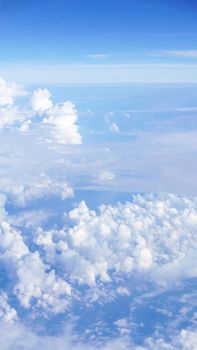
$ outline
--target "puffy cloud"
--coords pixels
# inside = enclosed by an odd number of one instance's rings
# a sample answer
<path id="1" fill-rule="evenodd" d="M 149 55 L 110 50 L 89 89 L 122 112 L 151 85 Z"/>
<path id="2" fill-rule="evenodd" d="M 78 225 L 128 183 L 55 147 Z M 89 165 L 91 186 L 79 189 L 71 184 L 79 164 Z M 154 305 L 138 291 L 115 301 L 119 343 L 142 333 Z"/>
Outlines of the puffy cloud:
<path id="1" fill-rule="evenodd" d="M 26 118 L 26 113 L 19 108 L 19 107 L 14 105 L 14 100 L 16 97 L 23 96 L 27 95 L 27 93 L 23 88 L 23 87 L 15 83 L 11 82 L 11 83 L 7 82 L 2 78 L 0 78 L 0 129 L 11 126 L 17 123 L 22 123 Z"/>
<path id="2" fill-rule="evenodd" d="M 180 197 L 173 195 L 157 196 L 151 195 L 134 196 L 132 202 L 120 203 L 114 206 L 103 205 L 96 211 L 90 210 L 83 201 L 76 208 L 65 214 L 66 225 L 61 228 L 46 229 L 33 227 L 29 232 L 16 230 L 10 223 L 10 217 L 4 209 L 6 197 L 0 196 L 0 209 L 1 225 L 0 237 L 1 263 L 6 262 L 6 269 L 12 272 L 12 282 L 9 287 L 9 295 L 17 297 L 21 307 L 32 313 L 34 318 L 38 310 L 39 317 L 44 316 L 48 318 L 68 310 L 77 301 L 82 305 L 87 304 L 93 306 L 95 302 L 104 303 L 109 302 L 111 298 L 128 297 L 136 287 L 136 276 L 139 289 L 141 284 L 146 285 L 151 281 L 163 286 L 162 290 L 169 287 L 168 282 L 176 283 L 188 277 L 196 277 L 197 273 L 195 265 L 197 208 L 197 199 Z M 101 340 L 95 336 L 95 344 L 89 345 L 87 338 L 83 346 L 80 338 L 73 341 L 72 335 L 76 332 L 52 337 L 39 336 L 27 329 L 17 323 L 10 325 L 10 338 L 2 334 L 2 326 L 5 330 L 5 322 L 10 320 L 14 321 L 17 316 L 13 307 L 9 306 L 8 299 L 4 289 L 0 295 L 0 315 L 2 320 L 0 334 L 3 338 L 8 350 L 13 350 L 14 342 L 9 343 L 8 339 L 15 339 L 16 345 L 14 349 L 20 348 L 29 349 L 39 348 L 40 344 L 49 350 L 51 342 L 64 350 L 70 349 L 103 349 L 110 350 L 114 349 L 155 350 L 159 348 L 174 350 L 179 348 L 184 350 L 195 349 L 196 339 L 196 333 L 191 329 L 183 329 L 179 331 L 174 327 L 167 341 L 160 328 L 160 333 L 153 334 L 139 345 L 132 343 L 132 339 L 126 337 L 131 334 L 131 318 L 119 318 L 112 320 L 121 337 L 109 341 Z M 182 296 L 183 306 L 178 317 L 185 312 L 184 308 L 191 296 L 186 294 Z M 188 318 L 190 314 L 190 308 L 187 312 Z M 144 304 L 142 300 L 135 302 Z"/>
<path id="3" fill-rule="evenodd" d="M 48 310 L 49 312 L 58 313 L 62 312 L 69 306 L 69 298 L 71 294 L 71 288 L 67 282 L 56 276 L 55 271 L 50 269 L 50 267 L 43 263 L 42 259 L 40 257 L 38 252 L 30 252 L 23 239 L 21 232 L 15 230 L 6 222 L 1 222 L 0 237 L 0 242 L 1 262 L 5 261 L 9 270 L 15 271 L 16 279 L 13 291 L 16 295 L 22 306 L 26 308 L 30 308 L 32 300 L 36 303 L 37 307 Z"/>
<path id="4" fill-rule="evenodd" d="M 36 252 L 27 255 L 24 259 L 20 261 L 18 265 L 17 274 L 19 281 L 15 287 L 15 291 L 21 304 L 26 308 L 30 307 L 32 299 L 37 300 L 37 306 L 52 312 L 57 313 L 63 312 L 69 305 L 68 298 L 71 294 L 71 288 L 68 283 L 57 277 L 54 270 L 46 271 L 49 267 L 43 263 L 38 253 Z"/>
<path id="5" fill-rule="evenodd" d="M 124 204 L 120 203 L 113 207 L 108 205 L 101 206 L 98 214 L 87 207 L 85 202 L 81 202 L 78 207 L 73 210 L 66 216 L 72 223 L 70 229 L 66 226 L 60 230 L 51 230 L 46 232 L 41 229 L 36 232 L 35 243 L 43 247 L 47 258 L 55 266 L 58 260 L 70 281 L 76 281 L 81 284 L 96 285 L 100 281 L 104 283 L 113 282 L 120 276 L 132 276 L 146 271 L 147 278 L 151 279 L 157 283 L 164 286 L 174 281 L 184 278 L 197 276 L 197 271 L 194 258 L 197 245 L 196 227 L 197 219 L 197 199 L 181 198 L 171 194 L 167 196 L 155 197 L 151 195 L 143 196 L 134 196 L 133 201 Z"/>
<path id="6" fill-rule="evenodd" d="M 17 319 L 17 314 L 14 308 L 11 307 L 8 302 L 8 298 L 6 294 L 7 293 L 0 292 L 0 321 L 11 322 Z"/>
<path id="7" fill-rule="evenodd" d="M 77 284 L 89 286 L 89 291 L 97 299 L 101 293 L 98 289 L 102 288 L 103 298 L 108 294 L 108 283 L 114 291 L 117 298 L 120 294 L 127 286 L 126 294 L 132 291 L 130 284 L 125 287 L 125 279 L 132 280 L 137 275 L 142 275 L 146 274 L 146 278 L 165 288 L 175 281 L 197 276 L 197 271 L 194 257 L 197 245 L 196 229 L 197 217 L 197 200 L 169 195 L 158 197 L 151 195 L 142 196 L 138 195 L 133 197 L 132 201 L 123 204 L 119 203 L 115 206 L 102 205 L 97 212 L 88 208 L 85 202 L 81 202 L 78 206 L 65 215 L 66 225 L 61 228 L 56 228 L 45 230 L 41 227 L 33 231 L 31 237 L 24 239 L 22 232 L 12 227 L 10 223 L 14 224 L 13 218 L 8 218 L 3 210 L 4 199 L 2 197 L 2 216 L 0 236 L 0 247 L 3 258 L 7 261 L 18 262 L 14 268 L 18 277 L 18 282 L 16 288 L 18 299 L 29 308 L 32 298 L 36 298 L 40 307 L 58 310 L 64 309 L 64 303 L 60 306 L 63 292 L 69 291 L 69 284 L 75 289 Z M 30 251 L 33 242 L 34 246 L 34 253 Z M 23 215 L 18 227 L 22 227 Z M 57 285 L 55 292 L 51 285 Z M 33 226 L 25 224 L 27 228 Z M 31 273 L 28 272 L 31 265 Z M 67 299 L 64 300 L 67 306 Z M 21 204 L 26 204 L 22 200 Z"/>
<path id="8" fill-rule="evenodd" d="M 2 106 L 13 105 L 14 101 L 14 98 L 19 96 L 23 96 L 27 94 L 23 87 L 13 82 L 10 83 L 5 81 L 3 78 L 0 78 L 0 106 Z"/>
<path id="9" fill-rule="evenodd" d="M 64 181 L 59 181 L 51 178 L 45 174 L 41 174 L 38 178 L 33 180 L 29 183 L 25 183 L 17 182 L 13 183 L 12 181 L 5 180 L 0 181 L 0 188 L 3 193 L 7 195 L 12 202 L 19 206 L 24 206 L 30 201 L 43 198 L 52 195 L 57 195 L 63 200 L 67 198 L 73 197 L 74 193 L 72 188 Z"/>
<path id="10" fill-rule="evenodd" d="M 22 96 L 27 94 L 21 86 L 14 83 L 9 83 L 1 78 L 0 81 L 0 129 L 9 128 L 15 128 L 22 132 L 28 132 L 28 130 L 32 128 L 37 139 L 41 139 L 45 142 L 53 142 L 63 144 L 80 144 L 82 140 L 76 123 L 78 118 L 76 109 L 73 103 L 69 101 L 59 104 L 53 105 L 51 98 L 51 93 L 46 89 L 37 89 L 33 91 L 31 98 L 31 109 L 27 108 L 25 109 L 18 106 L 14 105 L 14 98 L 18 96 Z M 40 115 L 40 119 L 36 118 L 36 115 Z"/>
<path id="11" fill-rule="evenodd" d="M 44 117 L 43 121 L 43 125 L 48 126 L 48 130 L 47 135 L 43 135 L 41 139 L 51 142 L 55 141 L 56 143 L 63 144 L 81 144 L 81 136 L 78 130 L 78 126 L 76 124 L 78 118 L 76 109 L 74 104 L 70 101 L 65 102 L 62 104 L 57 104 L 53 106 L 51 99 L 51 93 L 46 89 L 38 89 L 33 92 L 31 103 L 34 111 Z"/>
<path id="12" fill-rule="evenodd" d="M 81 342 L 79 338 L 71 333 L 72 330 L 68 327 L 62 335 L 56 336 L 38 335 L 34 333 L 31 329 L 26 327 L 18 322 L 14 324 L 8 324 L 4 322 L 0 322 L 0 327 L 1 350 L 42 350 L 43 348 L 47 350 L 52 350 L 56 348 L 60 350 L 109 350 L 127 350 L 130 344 L 127 339 L 122 338 L 116 339 L 106 342 L 106 344 L 98 345 L 94 344 L 89 344 L 86 342 Z"/>
<path id="13" fill-rule="evenodd" d="M 16 127 L 17 123 L 20 125 L 21 125 L 21 131 L 29 130 L 28 129 L 31 123 L 31 121 L 26 121 L 27 116 L 25 112 L 21 110 L 16 106 L 6 106 L 0 108 L 0 129 Z"/>
<path id="14" fill-rule="evenodd" d="M 164 350 L 178 350 L 176 349 L 185 350 L 195 350 L 197 347 L 197 334 L 196 330 L 184 329 L 181 330 L 181 331 L 176 334 L 170 335 L 170 341 L 168 342 L 161 338 L 157 338 L 157 339 L 151 337 L 146 339 L 144 346 L 140 347 L 137 347 L 136 350 L 155 350 L 159 349 Z"/>
<path id="15" fill-rule="evenodd" d="M 46 112 L 46 116 L 43 121 L 44 124 L 48 124 L 51 129 L 51 134 L 49 134 L 49 138 L 51 135 L 55 142 L 62 144 L 80 144 L 81 142 L 81 135 L 79 134 L 77 125 L 75 124 L 77 120 L 77 112 L 73 103 L 69 101 L 62 104 L 55 105 L 53 108 L 47 110 Z"/>
<path id="16" fill-rule="evenodd" d="M 20 232 L 11 227 L 9 223 L 5 221 L 1 221 L 0 224 L 0 251 L 3 259 L 5 259 L 9 261 L 13 261 L 15 262 L 21 258 L 25 255 L 29 253 L 29 251 L 26 245 L 25 244 Z"/>
<path id="17" fill-rule="evenodd" d="M 40 349 L 52 350 L 55 348 L 62 350 L 115 350 L 126 350 L 130 349 L 135 350 L 178 350 L 176 349 L 185 350 L 196 350 L 197 344 L 197 334 L 195 330 L 185 329 L 182 330 L 173 335 L 169 334 L 169 342 L 162 338 L 154 337 L 153 338 L 149 337 L 140 345 L 137 344 L 124 334 L 120 337 L 116 337 L 112 340 L 105 341 L 100 343 L 93 341 L 90 343 L 80 341 L 80 337 L 72 334 L 72 327 L 67 327 L 63 333 L 63 334 L 57 336 L 39 335 L 33 332 L 31 329 L 19 322 L 1 322 L 0 327 L 1 349 L 4 350 L 42 350 Z M 124 320 L 119 320 L 117 324 L 120 324 L 122 330 L 127 327 Z"/>
<path id="18" fill-rule="evenodd" d="M 46 89 L 36 89 L 38 90 L 34 90 L 31 101 L 33 110 L 34 111 L 41 115 L 47 110 L 53 106 L 51 99 L 51 93 Z"/>

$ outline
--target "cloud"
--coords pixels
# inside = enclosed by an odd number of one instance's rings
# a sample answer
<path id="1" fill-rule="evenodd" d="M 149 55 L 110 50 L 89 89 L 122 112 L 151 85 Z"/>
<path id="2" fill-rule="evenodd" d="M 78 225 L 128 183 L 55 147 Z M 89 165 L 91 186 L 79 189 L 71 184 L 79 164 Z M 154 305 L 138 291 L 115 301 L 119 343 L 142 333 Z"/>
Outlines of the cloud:
<path id="1" fill-rule="evenodd" d="M 8 302 L 8 297 L 6 293 L 2 292 L 0 292 L 0 322 L 4 321 L 5 322 L 11 322 L 16 320 L 17 318 L 17 314 L 14 308 L 11 307 Z"/>
<path id="2" fill-rule="evenodd" d="M 74 193 L 72 188 L 65 182 L 54 180 L 42 173 L 37 179 L 29 183 L 23 184 L 11 183 L 13 182 L 5 179 L 0 181 L 0 187 L 12 202 L 19 206 L 24 206 L 30 201 L 34 200 L 48 197 L 52 195 L 58 195 L 62 200 L 73 197 Z"/>
<path id="3" fill-rule="evenodd" d="M 39 314 L 39 320 L 50 319 L 59 314 L 68 315 L 69 326 L 69 310 L 76 311 L 76 306 L 72 309 L 73 305 L 78 302 L 85 311 L 89 307 L 93 308 L 96 303 L 100 305 L 109 303 L 113 300 L 131 295 L 137 286 L 139 298 L 141 289 L 148 291 L 151 284 L 151 293 L 154 289 L 158 294 L 170 289 L 172 284 L 179 284 L 188 278 L 197 278 L 197 271 L 195 261 L 197 242 L 196 238 L 197 216 L 197 198 L 180 197 L 172 194 L 164 195 L 150 195 L 137 195 L 129 202 L 113 205 L 103 205 L 95 211 L 88 208 L 84 201 L 63 215 L 65 224 L 47 228 L 32 226 L 28 232 L 23 228 L 23 210 L 21 214 L 20 230 L 16 228 L 13 218 L 5 209 L 6 205 L 6 199 L 5 195 L 0 195 L 0 251 L 1 255 L 0 266 L 6 268 L 6 277 L 11 278 L 8 291 L 6 285 L 2 284 L 0 298 L 1 303 L 0 310 L 1 323 L 0 332 L 2 349 L 10 350 L 23 349 L 39 349 L 41 345 L 49 350 L 53 343 L 61 350 L 73 349 L 103 349 L 108 350 L 117 349 L 124 350 L 131 348 L 135 350 L 178 349 L 195 349 L 196 339 L 196 333 L 192 329 L 173 330 L 173 334 L 169 334 L 167 342 L 163 329 L 158 333 L 153 334 L 138 345 L 129 337 L 131 324 L 130 318 L 120 318 L 114 319 L 114 324 L 120 334 L 112 340 L 95 337 L 93 342 L 89 342 L 86 334 L 83 341 L 76 329 L 54 335 L 37 335 L 36 331 L 24 326 L 25 318 L 18 319 L 17 314 L 24 315 L 24 309 L 32 315 L 32 321 L 39 322 L 35 316 Z M 8 301 L 17 298 L 17 303 L 13 307 Z M 186 297 L 182 293 L 182 303 L 188 304 Z M 133 302 L 139 302 L 135 296 Z"/>
<path id="4" fill-rule="evenodd" d="M 157 349 L 166 350 L 175 350 L 179 349 L 184 350 L 195 350 L 197 347 L 197 333 L 195 330 L 191 330 L 183 329 L 178 334 L 171 336 L 171 340 L 172 341 L 168 342 L 161 338 L 157 339 L 152 338 L 148 338 L 145 342 L 144 346 L 137 348 L 137 350 L 159 350 Z"/>
<path id="5" fill-rule="evenodd" d="M 72 335 L 71 330 L 66 328 L 64 332 L 61 336 L 56 336 L 38 335 L 34 333 L 31 329 L 26 327 L 19 322 L 12 324 L 8 324 L 4 322 L 0 322 L 0 327 L 1 350 L 42 350 L 43 348 L 49 350 L 53 350 L 55 347 L 59 350 L 96 350 L 100 349 L 105 350 L 127 350 L 129 345 L 128 340 L 123 338 L 111 340 L 102 345 L 90 344 L 86 342 L 81 342 L 76 336 Z"/>
<path id="6" fill-rule="evenodd" d="M 110 131 L 113 133 L 115 133 L 115 134 L 120 132 L 119 127 L 112 119 L 114 117 L 114 113 L 112 112 L 108 112 L 105 117 L 105 120 L 108 126 Z"/>
<path id="7" fill-rule="evenodd" d="M 37 307 L 45 309 L 49 312 L 56 313 L 61 313 L 68 307 L 69 303 L 68 298 L 71 294 L 71 288 L 69 284 L 65 281 L 57 277 L 54 270 L 48 271 L 48 266 L 43 263 L 37 251 L 36 253 L 30 253 L 25 256 L 24 259 L 19 261 L 16 273 L 18 278 L 18 282 L 15 287 L 14 290 L 22 306 L 28 309 L 31 305 L 32 300 L 37 301 Z"/>
<path id="8" fill-rule="evenodd" d="M 79 206 L 69 213 L 68 218 L 74 223 L 68 230 L 67 225 L 59 231 L 55 230 L 48 231 L 38 230 L 35 239 L 35 243 L 43 247 L 48 258 L 53 251 L 53 266 L 56 266 L 56 259 L 61 262 L 63 270 L 72 283 L 76 281 L 81 284 L 87 284 L 94 287 L 100 280 L 103 284 L 112 282 L 116 283 L 116 279 L 119 275 L 132 277 L 136 273 L 142 273 L 146 270 L 147 277 L 160 285 L 168 285 L 173 281 L 197 276 L 197 270 L 194 262 L 195 248 L 197 244 L 195 232 L 197 221 L 196 199 L 180 198 L 173 195 L 161 197 L 151 196 L 135 196 L 132 202 L 115 206 L 116 207 L 102 205 L 98 214 L 94 211 L 88 209 L 85 203 L 81 202 Z"/>
<path id="9" fill-rule="evenodd" d="M 15 106 L 6 106 L 0 108 L 0 129 L 8 128 L 11 127 L 11 128 L 18 123 L 22 125 L 26 118 L 26 116 L 25 112 L 20 110 L 19 107 Z"/>
<path id="10" fill-rule="evenodd" d="M 62 310 L 58 303 L 62 293 L 66 291 L 68 284 L 75 288 L 75 284 L 88 285 L 90 294 L 99 296 L 99 289 L 101 285 L 103 297 L 107 296 L 109 282 L 117 298 L 120 287 L 125 288 L 124 282 L 125 278 L 132 280 L 135 275 L 146 274 L 146 279 L 150 280 L 166 289 L 174 281 L 180 281 L 185 278 L 197 277 L 197 271 L 194 257 L 197 244 L 196 238 L 197 216 L 197 203 L 196 199 L 183 198 L 172 195 L 157 197 L 152 195 L 142 196 L 134 196 L 133 201 L 114 206 L 106 205 L 101 206 L 98 213 L 88 208 L 84 202 L 65 215 L 66 224 L 59 229 L 55 228 L 47 230 L 41 228 L 35 229 L 28 240 L 23 238 L 22 232 L 11 226 L 5 212 L 2 210 L 1 235 L 0 245 L 3 258 L 18 263 L 12 266 L 16 271 L 19 281 L 15 287 L 19 299 L 24 305 L 29 307 L 32 298 L 37 298 L 37 305 L 56 310 Z M 59 292 L 55 290 L 51 287 L 57 283 Z M 31 252 L 32 241 L 36 250 Z M 123 279 L 122 285 L 119 280 L 120 275 Z M 28 271 L 31 265 L 31 273 Z"/>
<path id="11" fill-rule="evenodd" d="M 17 84 L 13 82 L 7 82 L 2 78 L 0 78 L 0 129 L 11 126 L 14 124 L 18 123 L 22 123 L 26 118 L 26 116 L 25 112 L 21 110 L 18 106 L 14 105 L 14 102 L 16 97 L 25 96 L 28 94 L 27 93 L 22 86 Z"/>
<path id="12" fill-rule="evenodd" d="M 0 81 L 0 129 L 8 128 L 7 130 L 14 129 L 14 128 L 26 134 L 30 130 L 34 130 L 35 137 L 42 140 L 43 142 L 47 142 L 59 144 L 80 144 L 82 140 L 76 123 L 78 118 L 77 111 L 74 104 L 72 102 L 68 101 L 61 104 L 53 104 L 51 100 L 51 93 L 46 89 L 37 89 L 32 92 L 32 95 L 30 100 L 32 109 L 25 109 L 15 105 L 14 102 L 14 97 L 26 95 L 26 91 L 23 90 L 21 86 L 14 83 L 8 83 L 1 78 Z M 37 115 L 41 119 L 36 118 Z"/>
<path id="13" fill-rule="evenodd" d="M 22 86 L 13 82 L 10 83 L 5 81 L 3 78 L 0 78 L 0 106 L 2 106 L 13 105 L 15 97 L 24 96 L 27 94 L 27 93 Z"/>
<path id="14" fill-rule="evenodd" d="M 24 308 L 30 308 L 33 299 L 34 301 L 34 306 L 48 310 L 48 312 L 57 313 L 61 313 L 67 308 L 69 303 L 68 298 L 71 294 L 71 288 L 67 282 L 56 276 L 55 271 L 50 269 L 50 267 L 44 264 L 38 252 L 31 252 L 25 243 L 20 231 L 15 230 L 8 222 L 2 220 L 0 228 L 0 241 L 1 265 L 4 260 L 8 270 L 14 272 L 16 280 L 12 279 L 12 284 L 15 282 L 12 292 L 16 295 L 19 301 Z M 6 312 L 10 312 L 13 318 L 15 314 L 14 311 L 8 308 L 4 302 L 5 306 L 4 308 Z M 10 318 L 10 314 L 4 317 Z"/>
<path id="15" fill-rule="evenodd" d="M 36 89 L 38 90 L 34 90 L 32 96 L 31 100 L 33 111 L 37 112 L 37 113 L 42 115 L 44 112 L 53 106 L 51 99 L 51 93 L 46 89 Z"/>
<path id="16" fill-rule="evenodd" d="M 91 54 L 87 55 L 84 57 L 96 60 L 104 60 L 108 58 L 110 56 L 107 54 Z"/>
<path id="17" fill-rule="evenodd" d="M 116 176 L 111 171 L 103 170 L 105 171 L 101 171 L 96 177 L 96 179 L 97 179 L 99 183 L 103 184 L 104 183 L 109 183 L 114 180 Z"/>
<path id="18" fill-rule="evenodd" d="M 193 59 L 197 58 L 197 50 L 163 50 L 159 52 L 161 53 L 160 54 L 164 56 L 177 58 L 189 58 Z"/>
<path id="19" fill-rule="evenodd" d="M 43 120 L 43 124 L 51 126 L 51 131 L 49 137 L 51 136 L 54 141 L 60 144 L 80 144 L 82 141 L 80 133 L 78 132 L 78 128 L 76 124 L 77 118 L 77 112 L 73 103 L 69 101 L 65 102 L 66 103 L 56 105 L 52 108 L 48 109 L 46 112 L 45 118 Z"/>
<path id="20" fill-rule="evenodd" d="M 33 110 L 41 116 L 42 116 L 42 120 L 38 130 L 41 134 L 41 139 L 48 142 L 54 142 L 60 144 L 81 144 L 82 140 L 81 136 L 78 130 L 78 126 L 76 124 L 78 118 L 76 109 L 74 104 L 70 101 L 65 102 L 61 104 L 57 104 L 53 105 L 50 92 L 46 89 L 38 89 L 33 92 L 31 101 Z"/>
<path id="21" fill-rule="evenodd" d="M 67 327 L 62 335 L 56 336 L 39 335 L 35 333 L 29 328 L 18 322 L 13 323 L 1 322 L 0 327 L 1 349 L 4 350 L 39 350 L 43 349 L 52 350 L 56 348 L 60 350 L 112 350 L 126 350 L 130 349 L 135 350 L 175 350 L 179 349 L 184 350 L 195 350 L 197 345 L 197 335 L 195 330 L 184 329 L 177 333 L 169 336 L 169 341 L 164 340 L 166 339 L 156 337 L 152 338 L 150 337 L 146 339 L 143 344 L 139 345 L 134 342 L 126 336 L 123 335 L 112 340 L 107 341 L 101 344 L 97 344 L 93 342 L 89 345 L 88 342 L 81 342 L 78 337 L 73 335 L 71 327 Z"/>

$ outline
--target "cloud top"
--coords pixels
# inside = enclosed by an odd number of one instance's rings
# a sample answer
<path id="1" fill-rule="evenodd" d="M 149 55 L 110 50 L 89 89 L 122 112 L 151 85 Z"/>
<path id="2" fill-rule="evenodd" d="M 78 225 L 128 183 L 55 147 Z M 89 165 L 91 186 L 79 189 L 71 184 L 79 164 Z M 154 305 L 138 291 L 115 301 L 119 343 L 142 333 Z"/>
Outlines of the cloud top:
<path id="1" fill-rule="evenodd" d="M 44 142 L 47 142 L 59 144 L 79 144 L 82 142 L 82 138 L 79 132 L 77 124 L 78 115 L 75 106 L 72 102 L 68 101 L 61 104 L 56 104 L 54 105 L 51 99 L 51 93 L 46 89 L 42 89 L 40 88 L 33 91 L 30 100 L 31 109 L 27 108 L 25 109 L 19 106 L 14 103 L 15 98 L 19 96 L 24 96 L 28 94 L 21 86 L 14 83 L 10 83 L 1 78 L 0 81 L 0 128 L 9 130 L 14 128 L 21 132 L 26 133 L 33 129 L 36 137 Z"/>

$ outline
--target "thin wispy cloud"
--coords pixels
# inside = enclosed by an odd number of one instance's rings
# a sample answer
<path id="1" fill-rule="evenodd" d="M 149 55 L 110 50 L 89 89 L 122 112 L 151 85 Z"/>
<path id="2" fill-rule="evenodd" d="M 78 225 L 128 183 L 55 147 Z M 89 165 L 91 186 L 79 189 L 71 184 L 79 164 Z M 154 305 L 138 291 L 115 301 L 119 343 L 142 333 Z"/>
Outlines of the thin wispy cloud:
<path id="1" fill-rule="evenodd" d="M 109 58 L 109 55 L 107 54 L 101 53 L 97 53 L 99 54 L 91 54 L 85 55 L 85 57 L 90 59 L 97 60 L 105 60 Z"/>
<path id="2" fill-rule="evenodd" d="M 172 58 L 187 58 L 196 59 L 197 57 L 197 50 L 163 50 L 159 52 L 158 55 L 167 57 Z"/>

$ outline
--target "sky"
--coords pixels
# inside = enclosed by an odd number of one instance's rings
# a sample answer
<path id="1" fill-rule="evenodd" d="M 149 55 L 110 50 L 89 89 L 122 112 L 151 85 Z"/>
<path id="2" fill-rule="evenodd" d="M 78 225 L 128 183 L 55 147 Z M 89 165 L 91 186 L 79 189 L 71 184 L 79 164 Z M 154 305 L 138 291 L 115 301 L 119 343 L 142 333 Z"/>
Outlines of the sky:
<path id="1" fill-rule="evenodd" d="M 36 83 L 36 78 L 41 83 L 97 83 L 140 82 L 181 82 L 197 82 L 196 69 L 197 50 L 194 44 L 197 36 L 196 9 L 195 1 L 154 1 L 104 0 L 94 1 L 88 0 L 84 1 L 78 0 L 71 1 L 67 0 L 44 0 L 40 2 L 27 0 L 20 0 L 16 1 L 2 0 L 0 6 L 0 33 L 1 51 L 0 55 L 1 71 L 5 78 L 13 79 L 27 83 Z"/>
<path id="2" fill-rule="evenodd" d="M 197 5 L 194 1 L 170 0 L 163 1 L 111 0 L 41 0 L 0 0 L 0 256 L 0 338 L 1 350 L 124 350 L 197 350 L 197 271 L 196 262 L 197 240 L 197 190 L 196 185 L 197 163 L 197 26 L 196 17 Z"/>

